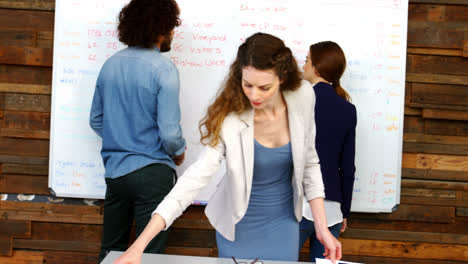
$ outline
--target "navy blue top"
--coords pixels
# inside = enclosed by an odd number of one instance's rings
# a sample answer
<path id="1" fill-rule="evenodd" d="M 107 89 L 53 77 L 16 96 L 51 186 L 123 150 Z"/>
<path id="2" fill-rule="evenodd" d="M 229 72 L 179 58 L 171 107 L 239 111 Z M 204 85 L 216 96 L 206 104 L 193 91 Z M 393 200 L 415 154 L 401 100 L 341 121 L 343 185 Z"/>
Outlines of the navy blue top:
<path id="1" fill-rule="evenodd" d="M 341 204 L 341 209 L 344 218 L 349 217 L 350 211 L 355 171 L 355 130 L 357 121 L 356 110 L 355 106 L 338 95 L 335 91 L 334 87 L 328 83 L 320 82 L 315 85 L 314 89 L 316 96 L 315 114 L 316 128 L 316 149 L 320 160 L 321 170 L 325 188 L 325 199 L 340 202 Z"/>
<path id="2" fill-rule="evenodd" d="M 114 178 L 122 176 L 153 163 L 165 164 L 175 169 L 175 164 L 171 157 L 182 154 L 185 150 L 185 142 L 180 124 L 179 89 L 179 76 L 175 65 L 168 59 L 162 55 L 157 47 L 150 49 L 130 47 L 118 52 L 108 59 L 103 66 L 98 77 L 90 113 L 90 126 L 103 140 L 101 154 L 105 168 L 105 178 Z"/>

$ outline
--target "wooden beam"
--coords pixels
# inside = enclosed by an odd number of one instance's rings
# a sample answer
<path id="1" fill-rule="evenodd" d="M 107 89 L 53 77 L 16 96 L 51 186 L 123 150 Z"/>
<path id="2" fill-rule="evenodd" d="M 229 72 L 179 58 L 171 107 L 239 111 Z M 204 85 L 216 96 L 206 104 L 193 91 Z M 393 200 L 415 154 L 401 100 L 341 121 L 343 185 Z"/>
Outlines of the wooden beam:
<path id="1" fill-rule="evenodd" d="M 416 222 L 437 223 L 453 223 L 455 220 L 455 211 L 454 207 L 438 206 L 416 205 L 400 204 L 399 208 L 394 212 L 390 214 L 384 213 L 371 214 L 365 213 L 352 213 L 352 218 L 363 218 L 385 220 L 412 221 Z M 427 212 L 431 212 L 430 214 Z"/>
<path id="2" fill-rule="evenodd" d="M 40 240 L 52 240 L 73 241 L 96 242 L 101 242 L 102 236 L 102 225 L 79 224 L 63 223 L 37 222 L 32 222 L 32 230 L 31 239 Z"/>
<path id="3" fill-rule="evenodd" d="M 68 241 L 46 240 L 24 239 L 13 239 L 13 247 L 17 249 L 23 249 L 46 250 L 68 251 L 85 252 L 91 252 L 96 253 L 100 251 L 101 242 L 76 241 Z"/>
<path id="4" fill-rule="evenodd" d="M 103 220 L 101 215 L 89 215 L 67 214 L 56 213 L 40 212 L 29 211 L 7 210 L 0 210 L 0 214 L 6 219 L 15 220 L 25 220 L 46 222 L 69 223 L 95 224 L 102 224 Z"/>
<path id="5" fill-rule="evenodd" d="M 456 211 L 456 215 L 459 216 L 464 217 L 468 217 L 468 208 L 466 207 L 457 207 Z"/>
<path id="6" fill-rule="evenodd" d="M 424 124 L 425 126 L 424 121 L 421 116 L 405 116 L 404 119 L 404 134 L 409 133 L 416 133 L 423 134 L 425 129 Z"/>
<path id="7" fill-rule="evenodd" d="M 11 111 L 4 111 L 3 129 L 4 128 L 14 129 L 33 130 L 48 131 L 50 128 L 50 113 L 38 112 L 33 112 Z"/>
<path id="8" fill-rule="evenodd" d="M 0 235 L 8 236 L 12 236 L 20 238 L 29 238 L 31 235 L 31 222 L 29 221 L 23 221 L 9 220 L 1 219 L 0 222 Z"/>
<path id="9" fill-rule="evenodd" d="M 455 120 L 432 119 L 426 119 L 424 122 L 424 133 L 427 134 L 448 135 L 451 136 L 468 136 L 468 122 Z"/>
<path id="10" fill-rule="evenodd" d="M 404 188 L 417 188 L 432 189 L 449 190 L 453 190 L 468 191 L 468 182 L 456 182 L 440 181 L 422 180 L 406 179 L 402 179 L 401 183 L 401 187 Z"/>
<path id="11" fill-rule="evenodd" d="M 16 220 L 22 220 L 42 222 L 70 223 L 93 224 L 102 224 L 103 217 L 101 213 L 101 206 L 75 205 L 71 205 L 48 203 L 24 202 L 4 201 L 0 201 L 0 213 L 3 219 Z"/>
<path id="12" fill-rule="evenodd" d="M 0 163 L 9 163 L 22 164 L 41 165 L 48 165 L 49 161 L 48 157 L 31 157 L 25 156 L 5 155 L 0 155 Z"/>
<path id="13" fill-rule="evenodd" d="M 2 46 L 26 47 L 47 48 L 53 49 L 53 32 L 49 31 L 26 30 L 18 29 L 0 29 L 0 43 L 2 43 Z"/>
<path id="14" fill-rule="evenodd" d="M 431 84 L 425 83 L 412 83 L 412 89 L 411 102 L 407 105 L 411 105 L 411 103 L 426 105 L 444 105 L 449 108 L 452 106 L 468 106 L 468 86 L 464 85 Z M 440 107 L 437 108 L 444 108 L 444 106 Z"/>
<path id="15" fill-rule="evenodd" d="M 94 252 L 82 252 L 60 251 L 43 251 L 44 259 L 44 263 L 51 264 L 81 264 L 98 263 L 98 254 Z"/>
<path id="16" fill-rule="evenodd" d="M 430 22 L 428 21 L 437 22 L 457 22 L 464 21 L 464 14 L 466 14 L 467 6 L 454 6 L 448 5 L 426 4 L 409 4 L 408 9 L 408 21 L 413 21 Z"/>
<path id="17" fill-rule="evenodd" d="M 0 193 L 27 194 L 37 194 L 50 195 L 50 192 L 48 188 L 48 176 L 29 175 L 7 174 L 2 173 L 0 176 Z"/>
<path id="18" fill-rule="evenodd" d="M 189 247 L 195 247 L 208 248 L 216 246 L 215 231 L 213 230 L 204 230 L 190 229 L 186 229 L 172 228 L 167 244 L 168 246 Z"/>
<path id="19" fill-rule="evenodd" d="M 458 145 L 468 146 L 468 137 L 449 136 L 437 135 L 430 135 L 419 133 L 404 133 L 403 138 L 404 142 L 421 143 L 439 144 Z"/>
<path id="20" fill-rule="evenodd" d="M 422 110 L 417 108 L 413 108 L 405 106 L 404 113 L 405 116 L 421 116 L 422 114 Z"/>
<path id="21" fill-rule="evenodd" d="M 214 252 L 217 251 L 213 248 L 209 248 L 189 247 L 184 247 L 168 246 L 165 250 L 165 254 L 177 255 L 194 256 L 216 257 L 218 255 Z"/>
<path id="22" fill-rule="evenodd" d="M 421 179 L 436 180 L 459 181 L 468 181 L 468 171 L 457 171 L 437 170 L 427 169 L 407 168 L 402 168 L 402 179 Z"/>
<path id="23" fill-rule="evenodd" d="M 39 94 L 50 95 L 51 93 L 51 85 L 46 85 L 28 84 L 6 83 L 0 83 L 0 92 L 13 93 L 22 93 L 35 94 Z"/>
<path id="24" fill-rule="evenodd" d="M 407 54 L 407 64 L 406 69 L 407 73 L 426 74 L 436 74 L 462 76 L 468 77 L 468 61 L 461 57 L 441 56 L 425 55 Z"/>
<path id="25" fill-rule="evenodd" d="M 45 66 L 52 67 L 52 48 L 20 47 L 0 46 L 0 63 L 5 64 L 23 65 L 36 66 Z"/>
<path id="26" fill-rule="evenodd" d="M 2 46 L 10 46 L 23 47 L 21 46 L 35 47 L 36 41 L 35 42 L 36 36 L 36 32 L 32 30 L 20 30 L 4 29 L 0 29 L 0 43 L 2 43 Z"/>
<path id="27" fill-rule="evenodd" d="M 407 71 L 406 76 L 406 81 L 410 82 L 421 83 L 426 83 L 445 84 L 462 85 L 466 85 L 468 82 L 468 76 L 464 75 L 456 75 L 438 74 L 416 73 L 412 73 Z"/>
<path id="28" fill-rule="evenodd" d="M 459 49 L 452 49 L 434 48 L 430 48 L 412 47 L 408 47 L 407 50 L 407 54 L 414 54 L 431 55 L 452 56 L 463 56 L 463 50 Z"/>
<path id="29" fill-rule="evenodd" d="M 55 0 L 17 0 L 13 1 L 7 0 L 0 0 L 0 8 L 18 9 L 33 10 L 54 11 L 55 9 Z"/>
<path id="30" fill-rule="evenodd" d="M 5 106 L 5 95 L 4 93 L 0 93 L 0 110 L 3 110 Z M 0 116 L 3 120 L 3 111 Z"/>
<path id="31" fill-rule="evenodd" d="M 14 93 L 5 93 L 5 99 L 4 97 L 5 104 L 4 109 L 7 110 L 17 111 L 32 112 L 40 112 L 51 113 L 51 95 L 22 94 Z"/>
<path id="32" fill-rule="evenodd" d="M 379 230 L 391 230 L 402 231 L 417 232 L 436 233 L 455 234 L 468 235 L 468 218 L 459 217 L 455 217 L 454 222 L 452 223 L 434 223 L 422 222 L 400 221 L 366 218 L 358 218 L 353 215 L 356 213 L 352 213 L 350 218 L 348 220 L 348 228 L 359 228 Z"/>
<path id="33" fill-rule="evenodd" d="M 451 207 L 464 207 L 468 206 L 468 199 L 463 199 L 463 194 L 468 192 L 460 191 L 454 191 L 456 195 L 455 199 L 451 198 L 437 197 L 433 197 L 411 196 L 405 195 L 402 193 L 400 197 L 400 204 L 415 205 L 433 205 Z M 440 194 L 445 190 L 428 190 L 435 195 Z M 410 189 L 413 190 L 419 190 L 423 194 L 423 189 Z M 408 192 L 408 188 L 405 188 L 406 195 Z"/>
<path id="34" fill-rule="evenodd" d="M 423 108 L 422 113 L 423 118 L 439 119 L 458 120 L 468 121 L 468 111 L 445 110 L 437 109 L 424 109 Z M 468 94 L 468 89 L 467 92 Z"/>
<path id="35" fill-rule="evenodd" d="M 43 253 L 38 251 L 30 251 L 14 250 L 12 256 L 4 257 L 6 256 L 0 256 L 0 263 L 19 264 L 43 264 L 44 262 Z"/>
<path id="36" fill-rule="evenodd" d="M 24 221 L 4 220 L 0 220 L 0 256 L 11 256 L 13 252 L 12 241 L 13 241 L 13 237 L 18 238 L 29 238 L 31 235 L 31 221 Z"/>
<path id="37" fill-rule="evenodd" d="M 437 170 L 464 171 L 464 172 L 468 171 L 468 156 L 443 155 L 427 154 L 403 153 L 403 158 L 402 167 L 405 168 L 430 169 Z"/>
<path id="38" fill-rule="evenodd" d="M 0 136 L 2 137 L 17 138 L 38 139 L 49 139 L 50 137 L 50 132 L 48 131 L 35 131 L 31 130 L 11 129 L 7 129 L 4 128 L 0 129 Z"/>
<path id="39" fill-rule="evenodd" d="M 463 50 L 463 57 L 466 57 L 464 58 L 468 57 L 468 32 L 465 32 L 464 35 Z"/>
<path id="40" fill-rule="evenodd" d="M 463 48 L 464 32 L 459 29 L 466 27 L 466 23 L 455 21 L 413 21 L 410 16 L 408 23 L 407 47 L 423 48 L 450 49 L 457 49 L 461 51 Z M 409 53 L 408 52 L 410 58 L 414 54 Z"/>
<path id="41" fill-rule="evenodd" d="M 3 256 L 12 256 L 13 252 L 13 239 L 11 236 L 7 235 L 0 234 L 0 259 L 2 255 Z"/>
<path id="42" fill-rule="evenodd" d="M 409 104 L 412 100 L 412 85 L 414 85 L 410 82 L 406 82 L 405 80 L 405 88 L 404 86 L 405 92 L 405 96 L 404 100 L 405 108 L 405 115 L 407 110 L 406 108 L 406 105 L 410 105 Z M 409 108 L 412 109 L 414 108 Z"/>
<path id="43" fill-rule="evenodd" d="M 435 109 L 451 110 L 460 111 L 468 111 L 468 106 L 462 105 L 454 105 L 436 104 L 430 104 L 414 103 L 410 103 L 409 106 L 412 107 L 418 108 Z"/>
<path id="44" fill-rule="evenodd" d="M 358 239 L 381 240 L 385 240 L 411 242 L 433 243 L 440 244 L 453 244 L 468 245 L 468 235 L 452 234 L 437 233 L 415 232 L 401 231 L 385 230 L 363 229 L 353 228 L 349 228 L 343 233 L 342 237 L 347 239 L 350 238 Z"/>
<path id="45" fill-rule="evenodd" d="M 197 229 L 215 230 L 214 229 L 208 220 L 202 219 L 183 219 L 180 218 L 176 219 L 171 227 L 178 228 Z"/>
<path id="46" fill-rule="evenodd" d="M 340 240 L 342 244 L 343 254 L 356 255 L 378 256 L 387 257 L 394 257 L 416 259 L 426 259 L 449 260 L 463 261 L 468 259 L 468 246 L 462 245 L 452 245 L 428 243 L 418 243 L 394 241 L 381 241 L 357 239 L 348 239 L 344 238 Z"/>
<path id="47" fill-rule="evenodd" d="M 54 32 L 52 31 L 38 31 L 36 35 L 36 47 L 43 48 L 49 48 L 53 49 Z"/>
<path id="48" fill-rule="evenodd" d="M 54 31 L 54 12 L 40 12 L 32 10 L 26 10 L 4 9 L 0 9 L 0 29 L 17 30 L 49 31 L 51 32 Z M 21 2 L 21 0 L 17 1 L 5 0 L 0 0 L 3 2 L 7 1 L 11 4 L 17 2 Z"/>
<path id="49" fill-rule="evenodd" d="M 443 144 L 420 143 L 404 142 L 403 147 L 403 151 L 409 153 L 419 153 L 438 154 L 461 155 L 468 155 L 468 146 L 463 146 Z"/>
<path id="50" fill-rule="evenodd" d="M 454 203 L 457 197 L 456 192 L 457 191 L 451 190 L 427 189 L 423 188 L 421 188 L 405 187 L 401 187 L 401 193 L 400 191 L 401 196 L 421 197 L 430 198 L 442 198 L 447 199 Z M 435 204 L 433 205 L 437 205 L 439 204 Z"/>
<path id="51" fill-rule="evenodd" d="M 463 5 L 468 5 L 466 1 L 464 0 L 409 0 L 409 3 L 413 3 L 428 4 L 446 4 Z"/>
<path id="52" fill-rule="evenodd" d="M 1 170 L 3 174 L 20 174 L 39 175 L 48 175 L 48 166 L 33 165 L 19 164 L 13 164 L 3 163 L 5 164 L 1 164 Z"/>
<path id="53" fill-rule="evenodd" d="M 101 216 L 101 206 L 76 205 L 50 203 L 25 202 L 7 201 L 0 201 L 0 209 L 7 210 L 26 212 L 37 212 L 45 214 L 51 213 L 64 214 L 75 214 L 84 216 L 89 215 L 97 215 Z"/>
<path id="54" fill-rule="evenodd" d="M 52 67 L 29 66 L 19 65 L 14 65 L 0 64 L 0 83 L 5 84 L 24 84 L 47 85 L 50 87 L 52 82 Z M 23 88 L 14 87 L 18 89 L 23 90 Z M 45 94 L 50 94 L 50 88 L 49 93 Z"/>
<path id="55" fill-rule="evenodd" d="M 48 158 L 46 157 L 30 157 L 16 156 L 4 155 L 0 155 L 0 168 L 3 163 L 12 163 L 16 165 L 17 164 L 23 164 L 42 165 L 47 165 L 48 163 Z"/>
<path id="56" fill-rule="evenodd" d="M 5 155 L 9 156 L 13 155 L 18 156 L 25 156 L 44 157 L 48 157 L 49 153 L 49 140 L 29 139 L 22 139 L 12 138 L 0 137 L 0 155 Z"/>

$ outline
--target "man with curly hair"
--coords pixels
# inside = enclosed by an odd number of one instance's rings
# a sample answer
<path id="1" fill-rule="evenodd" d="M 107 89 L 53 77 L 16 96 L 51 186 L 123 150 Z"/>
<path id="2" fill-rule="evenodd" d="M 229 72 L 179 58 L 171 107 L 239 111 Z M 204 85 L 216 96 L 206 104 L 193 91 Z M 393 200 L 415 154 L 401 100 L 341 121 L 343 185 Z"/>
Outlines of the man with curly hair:
<path id="1" fill-rule="evenodd" d="M 178 4 L 173 0 L 132 0 L 120 11 L 118 28 L 120 41 L 128 46 L 109 58 L 104 64 L 98 76 L 90 115 L 90 126 L 103 140 L 101 153 L 105 168 L 105 178 L 107 187 L 104 206 L 103 236 L 99 262 L 111 251 L 124 251 L 128 248 L 130 230 L 135 219 L 136 236 L 141 233 L 151 218 L 151 214 L 172 188 L 175 181 L 175 167 L 184 161 L 185 143 L 180 124 L 179 87 L 179 76 L 175 65 L 160 53 L 170 50 L 174 29 L 180 24 Z M 154 238 L 145 251 L 149 253 L 162 253 L 166 247 L 167 231 Z"/>

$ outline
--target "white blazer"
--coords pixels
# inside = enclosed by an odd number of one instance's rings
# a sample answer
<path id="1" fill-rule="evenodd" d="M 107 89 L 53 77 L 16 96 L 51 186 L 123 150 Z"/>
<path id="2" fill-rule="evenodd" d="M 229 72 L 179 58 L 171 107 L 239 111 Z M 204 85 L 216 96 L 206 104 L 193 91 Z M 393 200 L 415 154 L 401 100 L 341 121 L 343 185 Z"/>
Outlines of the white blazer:
<path id="1" fill-rule="evenodd" d="M 243 217 L 247 211 L 252 185 L 254 158 L 254 111 L 250 109 L 238 115 L 231 113 L 225 119 L 222 125 L 220 136 L 220 143 L 214 147 L 207 146 L 204 152 L 196 162 L 189 166 L 172 190 L 159 205 L 153 213 L 158 213 L 165 221 L 167 229 L 177 217 L 179 217 L 195 198 L 203 187 L 209 183 L 212 177 L 218 170 L 223 159 L 226 159 L 226 173 L 219 183 L 216 191 L 210 199 L 205 209 L 205 213 L 213 226 L 222 236 L 231 241 L 235 241 L 235 226 Z M 307 201 L 325 196 L 318 156 L 315 149 L 315 127 L 314 116 L 315 96 L 312 86 L 304 80 L 301 86 L 297 91 L 288 91 L 282 92 L 287 106 L 294 172 L 292 180 L 294 207 L 295 216 L 299 222 L 302 218 L 302 207 L 304 195 Z"/>

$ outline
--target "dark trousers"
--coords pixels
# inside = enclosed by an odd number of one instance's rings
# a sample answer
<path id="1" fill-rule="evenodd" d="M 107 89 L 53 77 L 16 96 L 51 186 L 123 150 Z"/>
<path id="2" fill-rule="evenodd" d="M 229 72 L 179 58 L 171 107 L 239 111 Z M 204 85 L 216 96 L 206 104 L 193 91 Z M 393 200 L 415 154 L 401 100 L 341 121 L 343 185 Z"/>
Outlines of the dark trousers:
<path id="1" fill-rule="evenodd" d="M 128 248 L 130 231 L 134 220 L 135 220 L 135 231 L 137 238 L 144 229 L 151 218 L 151 214 L 172 188 L 174 186 L 175 176 L 174 170 L 168 166 L 163 164 L 152 164 L 145 167 L 120 177 L 113 179 L 106 178 L 107 189 L 104 204 L 104 212 L 103 233 L 101 249 L 99 257 L 100 263 L 110 251 L 124 251 Z M 145 253 L 163 253 L 166 246 L 168 231 L 162 231 L 150 242 L 145 250 Z"/>

